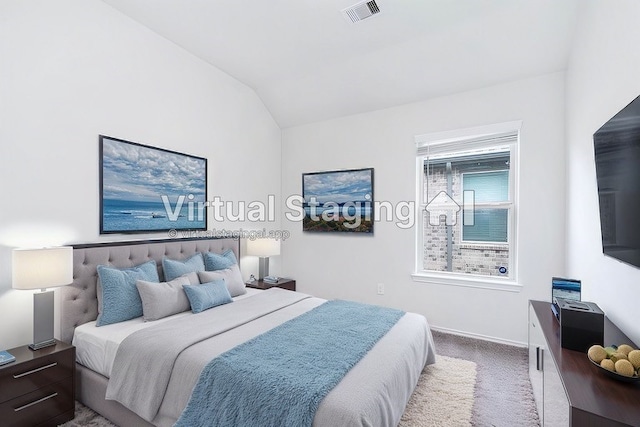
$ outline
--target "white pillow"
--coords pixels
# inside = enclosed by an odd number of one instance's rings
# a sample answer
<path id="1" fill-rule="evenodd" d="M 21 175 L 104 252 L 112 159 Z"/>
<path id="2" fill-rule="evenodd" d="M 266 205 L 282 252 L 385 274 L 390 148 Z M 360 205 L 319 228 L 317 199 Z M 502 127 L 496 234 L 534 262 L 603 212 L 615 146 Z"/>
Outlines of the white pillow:
<path id="1" fill-rule="evenodd" d="M 232 298 L 247 293 L 246 288 L 238 265 L 235 264 L 230 267 L 225 269 L 212 271 L 201 271 L 197 273 L 201 283 L 208 283 L 220 279 L 224 279 L 226 285 Z"/>
<path id="2" fill-rule="evenodd" d="M 142 301 L 143 317 L 144 321 L 152 321 L 175 314 L 190 310 L 191 306 L 183 287 L 185 285 L 199 285 L 200 283 L 196 272 L 192 272 L 168 282 L 157 283 L 138 280 L 136 285 Z"/>

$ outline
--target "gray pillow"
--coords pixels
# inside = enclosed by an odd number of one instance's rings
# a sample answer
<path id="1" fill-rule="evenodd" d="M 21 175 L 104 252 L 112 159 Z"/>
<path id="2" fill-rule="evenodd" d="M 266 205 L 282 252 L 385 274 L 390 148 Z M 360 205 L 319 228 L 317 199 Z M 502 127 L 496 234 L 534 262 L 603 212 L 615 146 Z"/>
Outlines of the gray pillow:
<path id="1" fill-rule="evenodd" d="M 168 282 L 157 283 L 138 280 L 136 285 L 142 301 L 143 317 L 144 321 L 151 321 L 160 319 L 175 314 L 187 311 L 191 308 L 190 303 L 182 286 L 189 285 L 199 285 L 198 273 L 192 272 Z"/>
<path id="2" fill-rule="evenodd" d="M 201 283 L 206 283 L 222 279 L 224 279 L 226 285 L 232 298 L 247 293 L 246 288 L 238 265 L 235 264 L 230 267 L 225 269 L 213 271 L 201 271 L 197 273 Z"/>

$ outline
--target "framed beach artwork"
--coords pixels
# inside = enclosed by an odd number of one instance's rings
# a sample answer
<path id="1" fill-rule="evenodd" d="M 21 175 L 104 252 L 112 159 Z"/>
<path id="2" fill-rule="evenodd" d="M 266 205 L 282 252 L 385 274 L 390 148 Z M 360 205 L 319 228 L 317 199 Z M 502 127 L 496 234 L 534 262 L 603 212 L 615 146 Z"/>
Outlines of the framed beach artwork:
<path id="1" fill-rule="evenodd" d="M 185 230 L 207 230 L 206 206 L 207 184 L 207 159 L 149 146 L 106 136 L 100 134 L 99 141 L 100 165 L 100 234 L 163 232 Z"/>
<path id="2" fill-rule="evenodd" d="M 303 202 L 303 207 L 305 214 L 303 221 L 303 231 L 324 232 L 373 233 L 373 187 L 374 169 L 369 167 L 364 169 L 341 170 L 307 173 L 302 174 Z"/>

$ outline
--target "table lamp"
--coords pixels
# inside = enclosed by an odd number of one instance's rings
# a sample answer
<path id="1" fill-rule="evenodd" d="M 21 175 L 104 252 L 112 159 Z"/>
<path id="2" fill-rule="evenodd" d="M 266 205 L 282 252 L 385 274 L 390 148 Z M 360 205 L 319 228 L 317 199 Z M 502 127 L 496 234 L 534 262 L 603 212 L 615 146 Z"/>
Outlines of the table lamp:
<path id="1" fill-rule="evenodd" d="M 272 256 L 280 255 L 280 240 L 265 238 L 260 239 L 247 240 L 247 255 L 258 256 L 259 258 L 259 275 L 258 279 L 262 280 L 269 275 L 269 257 Z"/>
<path id="2" fill-rule="evenodd" d="M 34 304 L 33 344 L 28 345 L 33 351 L 56 344 L 54 337 L 54 292 L 45 290 L 49 288 L 63 286 L 73 282 L 73 247 L 52 247 L 37 249 L 14 249 L 12 259 L 12 288 L 26 290 L 40 289 L 43 291 L 33 294 Z"/>

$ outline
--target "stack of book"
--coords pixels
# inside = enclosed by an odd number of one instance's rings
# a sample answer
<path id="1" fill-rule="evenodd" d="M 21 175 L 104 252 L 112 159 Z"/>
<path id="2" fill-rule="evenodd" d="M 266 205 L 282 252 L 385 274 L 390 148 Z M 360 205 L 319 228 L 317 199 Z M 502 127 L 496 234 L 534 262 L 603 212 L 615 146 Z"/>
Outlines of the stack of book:
<path id="1" fill-rule="evenodd" d="M 6 351 L 0 351 L 0 366 L 10 363 L 16 360 L 14 356 L 8 352 Z"/>

